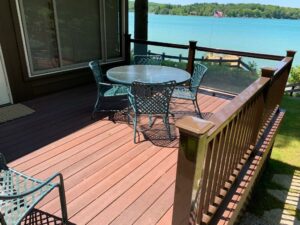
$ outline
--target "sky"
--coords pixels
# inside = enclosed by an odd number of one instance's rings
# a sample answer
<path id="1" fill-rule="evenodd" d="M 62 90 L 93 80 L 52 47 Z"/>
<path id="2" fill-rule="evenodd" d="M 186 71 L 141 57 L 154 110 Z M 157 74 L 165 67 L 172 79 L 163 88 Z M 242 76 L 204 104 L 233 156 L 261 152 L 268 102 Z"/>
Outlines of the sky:
<path id="1" fill-rule="evenodd" d="M 196 3 L 204 3 L 202 2 L 210 3 L 214 2 L 226 4 L 227 3 L 255 3 L 266 4 L 282 6 L 287 7 L 291 7 L 300 8 L 300 0 L 149 0 L 149 2 L 165 3 L 176 4 L 180 4 L 182 5 Z"/>

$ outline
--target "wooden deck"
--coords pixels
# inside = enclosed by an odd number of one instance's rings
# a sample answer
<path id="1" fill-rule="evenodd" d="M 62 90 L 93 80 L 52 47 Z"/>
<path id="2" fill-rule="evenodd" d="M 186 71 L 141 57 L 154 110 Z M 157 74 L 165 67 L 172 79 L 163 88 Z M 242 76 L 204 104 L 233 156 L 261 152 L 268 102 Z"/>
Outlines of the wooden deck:
<path id="1" fill-rule="evenodd" d="M 26 102 L 24 104 L 36 110 L 34 114 L 0 125 L 0 152 L 4 153 L 14 168 L 27 174 L 43 179 L 55 172 L 61 172 L 64 177 L 69 217 L 71 222 L 75 224 L 112 224 L 117 225 L 124 224 L 155 224 L 166 225 L 171 224 L 178 144 L 177 133 L 172 119 L 174 141 L 170 142 L 166 137 L 166 133 L 158 123 L 147 135 L 148 140 L 144 140 L 141 134 L 141 143 L 133 144 L 133 128 L 120 118 L 116 118 L 115 123 L 105 118 L 100 120 L 91 121 L 90 117 L 96 94 L 94 86 L 85 86 Z M 206 117 L 224 107 L 230 100 L 205 94 L 199 94 L 199 104 Z M 55 191 L 45 198 L 38 207 L 41 210 L 56 216 L 60 216 L 60 210 L 57 191 Z M 192 115 L 193 107 L 191 102 L 185 103 L 177 100 L 176 104 L 172 104 L 172 110 L 176 115 L 175 120 L 186 114 Z"/>

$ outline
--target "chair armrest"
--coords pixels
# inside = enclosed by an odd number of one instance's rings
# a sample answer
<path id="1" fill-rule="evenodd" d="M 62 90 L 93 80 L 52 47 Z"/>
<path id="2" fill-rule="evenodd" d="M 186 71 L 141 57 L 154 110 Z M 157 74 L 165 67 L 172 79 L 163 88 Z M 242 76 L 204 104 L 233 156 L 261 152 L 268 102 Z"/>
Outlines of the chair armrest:
<path id="1" fill-rule="evenodd" d="M 115 84 L 109 83 L 99 82 L 98 85 L 110 87 L 114 87 L 121 88 L 128 87 L 125 85 L 119 84 Z"/>
<path id="2" fill-rule="evenodd" d="M 98 82 L 98 85 L 107 86 L 113 86 L 113 84 L 108 83 Z"/>
<path id="3" fill-rule="evenodd" d="M 51 176 L 45 181 L 40 181 L 38 182 L 43 182 L 39 185 L 38 185 L 34 188 L 28 191 L 24 192 L 20 194 L 14 195 L 0 195 L 0 199 L 3 200 L 7 200 L 24 197 L 24 196 L 29 195 L 34 192 L 35 192 L 43 187 L 47 185 L 53 180 L 57 177 L 59 177 L 59 183 L 51 184 L 54 186 L 52 187 L 57 187 L 61 185 L 63 182 L 63 178 L 61 173 L 56 173 Z M 10 169 L 11 170 L 16 173 L 22 176 L 26 177 L 26 176 L 22 174 L 17 171 Z M 35 180 L 34 178 L 30 177 L 28 178 Z"/>

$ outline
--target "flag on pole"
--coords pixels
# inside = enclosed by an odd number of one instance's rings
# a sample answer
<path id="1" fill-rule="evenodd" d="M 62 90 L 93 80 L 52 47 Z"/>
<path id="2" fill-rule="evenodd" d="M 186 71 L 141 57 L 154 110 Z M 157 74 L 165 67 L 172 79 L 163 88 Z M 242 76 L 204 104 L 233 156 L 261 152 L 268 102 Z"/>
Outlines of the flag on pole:
<path id="1" fill-rule="evenodd" d="M 221 18 L 224 16 L 223 12 L 218 10 L 217 9 L 214 13 L 214 17 Z"/>

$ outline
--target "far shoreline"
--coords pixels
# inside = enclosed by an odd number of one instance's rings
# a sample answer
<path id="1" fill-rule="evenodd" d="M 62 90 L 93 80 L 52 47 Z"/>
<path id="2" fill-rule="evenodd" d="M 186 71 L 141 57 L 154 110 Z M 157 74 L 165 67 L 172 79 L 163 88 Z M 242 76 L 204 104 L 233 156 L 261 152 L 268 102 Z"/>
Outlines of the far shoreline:
<path id="1" fill-rule="evenodd" d="M 222 17 L 207 16 L 195 15 L 187 15 L 169 14 L 164 14 L 148 13 L 148 15 L 152 15 L 167 16 L 174 16 L 191 17 L 199 17 L 210 18 L 221 19 L 219 20 L 226 19 L 258 19 L 275 20 L 285 20 L 300 21 L 300 18 L 296 19 L 290 18 L 275 18 L 257 17 L 230 17 L 226 16 Z M 129 13 L 136 13 L 133 11 L 129 11 Z"/>

